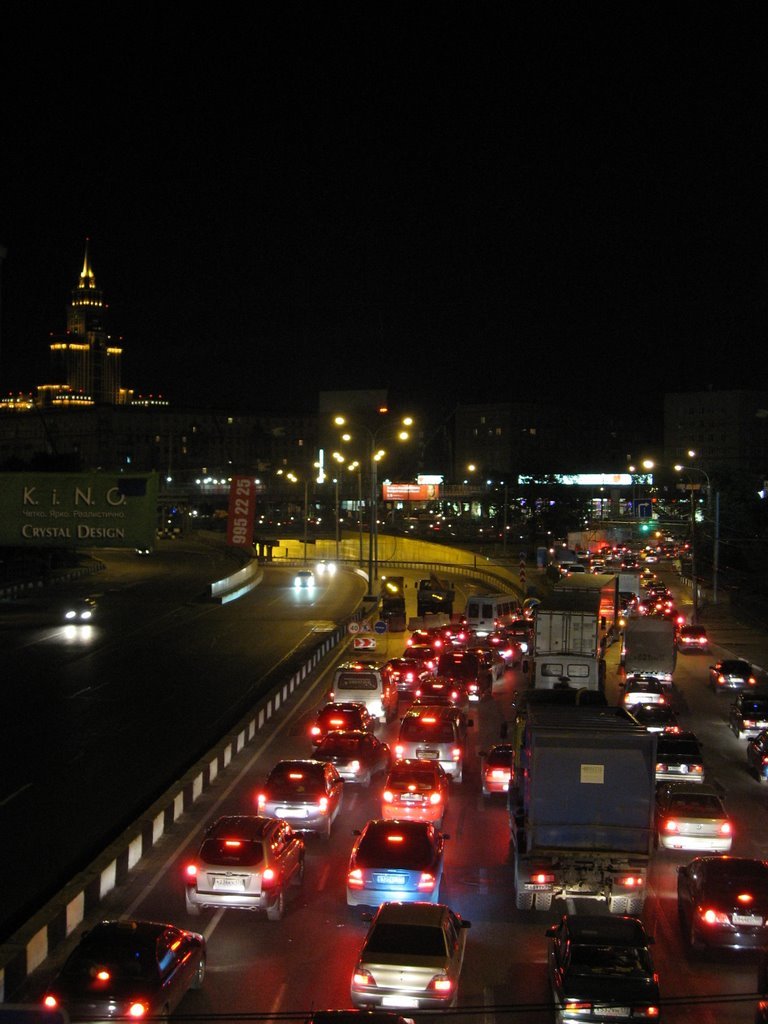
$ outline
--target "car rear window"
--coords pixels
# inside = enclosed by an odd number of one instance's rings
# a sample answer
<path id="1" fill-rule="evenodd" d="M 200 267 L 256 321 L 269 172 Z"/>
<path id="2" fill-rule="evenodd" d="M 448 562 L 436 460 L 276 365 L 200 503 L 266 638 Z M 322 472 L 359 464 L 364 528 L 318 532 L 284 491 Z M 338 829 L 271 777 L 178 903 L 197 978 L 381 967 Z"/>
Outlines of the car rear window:
<path id="1" fill-rule="evenodd" d="M 475 655 L 462 654 L 458 655 L 442 654 L 438 660 L 437 669 L 439 675 L 464 679 L 477 677 L 480 666 L 479 658 Z"/>
<path id="2" fill-rule="evenodd" d="M 400 736 L 401 740 L 443 743 L 449 743 L 453 741 L 454 735 L 452 726 L 449 722 L 417 718 L 406 718 L 402 724 Z"/>
<path id="3" fill-rule="evenodd" d="M 357 866 L 369 868 L 399 867 L 408 870 L 418 870 L 431 863 L 432 857 L 432 847 L 423 830 L 417 833 L 409 830 L 396 831 L 392 829 L 369 829 L 362 838 L 356 856 Z"/>
<path id="4" fill-rule="evenodd" d="M 258 865 L 263 859 L 263 848 L 262 843 L 246 839 L 221 837 L 205 839 L 201 849 L 200 856 L 205 863 L 246 867 Z"/>
<path id="5" fill-rule="evenodd" d="M 324 792 L 324 776 L 315 773 L 301 768 L 282 768 L 272 773 L 268 780 L 267 787 L 270 795 L 279 798 L 284 796 L 288 797 L 305 794 L 319 794 Z"/>
<path id="6" fill-rule="evenodd" d="M 410 790 L 418 793 L 431 791 L 435 785 L 435 777 L 433 773 L 428 771 L 411 771 L 409 772 L 395 772 L 390 775 L 387 784 L 387 788 L 399 790 Z"/>
<path id="7" fill-rule="evenodd" d="M 77 950 L 71 955 L 63 970 L 62 975 L 67 981 L 90 988 L 97 983 L 101 991 L 119 992 L 123 989 L 130 989 L 138 980 L 149 981 L 157 977 L 157 968 L 153 953 L 144 948 L 116 943 L 99 943 L 98 948 Z M 107 971 L 110 976 L 105 986 L 96 981 L 97 973 Z"/>
<path id="8" fill-rule="evenodd" d="M 427 956 L 442 957 L 446 956 L 446 945 L 442 928 L 424 925 L 381 922 L 374 927 L 364 947 L 363 954 L 401 954 L 407 956 Z"/>
<path id="9" fill-rule="evenodd" d="M 372 673 L 356 672 L 341 672 L 336 679 L 336 688 L 340 690 L 371 690 L 375 691 L 378 687 L 378 676 Z"/>

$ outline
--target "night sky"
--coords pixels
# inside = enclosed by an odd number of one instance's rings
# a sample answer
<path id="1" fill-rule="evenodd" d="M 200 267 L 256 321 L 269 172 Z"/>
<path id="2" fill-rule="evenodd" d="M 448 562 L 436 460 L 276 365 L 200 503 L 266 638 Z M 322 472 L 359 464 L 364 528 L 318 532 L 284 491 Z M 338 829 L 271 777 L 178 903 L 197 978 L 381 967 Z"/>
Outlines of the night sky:
<path id="1" fill-rule="evenodd" d="M 62 330 L 88 235 L 96 280 L 110 306 L 109 330 L 124 342 L 123 383 L 143 394 L 164 393 L 175 406 L 314 413 L 319 389 L 389 387 L 395 405 L 418 402 L 446 413 L 458 403 L 579 394 L 621 407 L 632 397 L 703 387 L 766 387 L 766 114 L 764 6 L 752 5 L 581 3 L 282 3 L 253 5 L 251 18 L 224 4 L 194 16 L 189 5 L 66 5 L 57 10 L 13 2 L 4 8 L 0 186 L 0 242 L 4 247 L 0 392 L 28 389 L 49 380 L 48 335 Z"/>

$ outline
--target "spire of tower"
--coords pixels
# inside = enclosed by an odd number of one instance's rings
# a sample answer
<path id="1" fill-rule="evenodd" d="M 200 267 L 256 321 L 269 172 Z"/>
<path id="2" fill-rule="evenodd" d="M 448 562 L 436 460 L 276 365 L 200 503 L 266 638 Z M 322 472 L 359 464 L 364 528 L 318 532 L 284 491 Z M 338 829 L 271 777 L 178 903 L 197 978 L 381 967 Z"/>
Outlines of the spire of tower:
<path id="1" fill-rule="evenodd" d="M 96 286 L 94 274 L 89 262 L 89 252 L 88 250 L 90 238 L 86 237 L 85 249 L 83 267 L 81 271 L 77 287 L 80 289 L 95 289 Z"/>

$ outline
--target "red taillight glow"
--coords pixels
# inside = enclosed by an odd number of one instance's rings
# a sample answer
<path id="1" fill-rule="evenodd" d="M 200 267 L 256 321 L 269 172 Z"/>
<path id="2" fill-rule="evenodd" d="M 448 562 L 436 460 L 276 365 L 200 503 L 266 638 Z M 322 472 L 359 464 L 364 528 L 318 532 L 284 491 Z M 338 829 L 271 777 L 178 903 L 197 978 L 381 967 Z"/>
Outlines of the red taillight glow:
<path id="1" fill-rule="evenodd" d="M 393 843 L 401 843 L 405 840 L 402 834 L 388 834 L 387 837 L 387 841 Z"/>
<path id="2" fill-rule="evenodd" d="M 58 1002 L 53 995 L 49 994 L 50 995 L 46 995 L 43 1001 L 44 1006 L 51 1009 L 58 1007 Z"/>
<path id="3" fill-rule="evenodd" d="M 720 834 L 728 836 L 732 834 L 731 826 L 729 822 L 722 822 L 719 829 Z"/>
<path id="4" fill-rule="evenodd" d="M 437 720 L 434 716 L 423 716 L 421 721 L 427 724 L 435 724 Z"/>
<path id="5" fill-rule="evenodd" d="M 668 819 L 664 825 L 664 830 L 668 832 L 678 832 L 678 824 L 676 820 L 672 819 Z"/>
<path id="6" fill-rule="evenodd" d="M 143 1017 L 147 1012 L 148 1007 L 144 1003 L 138 1002 L 133 1002 L 128 1009 L 128 1016 L 135 1018 Z"/>
<path id="7" fill-rule="evenodd" d="M 364 883 L 361 869 L 354 869 L 348 872 L 347 884 L 349 888 L 359 889 L 363 888 Z"/>
<path id="8" fill-rule="evenodd" d="M 266 795 L 260 792 L 257 796 L 257 808 L 260 810 L 264 810 L 266 803 Z"/>
<path id="9" fill-rule="evenodd" d="M 547 873 L 541 872 L 533 875 L 531 881 L 535 884 L 549 884 L 554 883 L 555 877 L 553 873 Z"/>
<path id="10" fill-rule="evenodd" d="M 452 748 L 452 759 L 456 762 L 460 761 L 462 752 L 460 748 Z"/>
<path id="11" fill-rule="evenodd" d="M 315 725 L 310 728 L 310 736 L 321 736 L 321 730 L 319 726 Z"/>
<path id="12" fill-rule="evenodd" d="M 187 877 L 191 880 L 195 879 L 197 875 L 197 864 L 191 863 L 186 865 L 185 869 L 185 873 Z"/>
<path id="13" fill-rule="evenodd" d="M 641 887 L 644 883 L 644 879 L 640 876 L 627 876 L 617 879 L 620 885 L 631 888 L 636 887 Z"/>
<path id="14" fill-rule="evenodd" d="M 242 842 L 239 840 L 225 840 L 224 845 L 229 848 L 239 848 L 242 846 Z"/>
<path id="15" fill-rule="evenodd" d="M 394 799 L 394 793 L 390 790 L 385 790 L 382 795 L 382 798 L 385 803 L 392 803 Z"/>
<path id="16" fill-rule="evenodd" d="M 262 885 L 267 886 L 275 882 L 277 875 L 274 869 L 270 868 L 265 868 L 262 873 Z"/>
<path id="17" fill-rule="evenodd" d="M 303 773 L 299 772 L 291 772 L 288 776 L 289 779 L 293 781 L 301 781 L 304 777 Z"/>
<path id="18" fill-rule="evenodd" d="M 326 813 L 328 810 L 329 801 L 327 796 L 320 796 L 318 803 L 318 807 L 321 813 Z"/>
<path id="19" fill-rule="evenodd" d="M 710 908 L 705 910 L 700 913 L 701 918 L 706 924 L 715 925 L 729 925 L 730 922 L 727 914 Z"/>
<path id="20" fill-rule="evenodd" d="M 437 805 L 441 803 L 442 797 L 439 791 L 434 791 L 429 794 L 429 803 L 432 805 Z"/>
<path id="21" fill-rule="evenodd" d="M 362 968 L 358 967 L 353 976 L 353 984 L 360 986 L 375 985 L 375 980 L 370 972 Z"/>
<path id="22" fill-rule="evenodd" d="M 743 904 L 748 904 L 753 902 L 753 898 L 752 894 L 746 893 L 742 893 L 737 895 L 737 901 Z"/>
<path id="23" fill-rule="evenodd" d="M 428 988 L 436 992 L 443 993 L 449 993 L 452 989 L 452 980 L 444 976 L 435 976 L 430 982 Z"/>
<path id="24" fill-rule="evenodd" d="M 395 753 L 397 758 L 402 758 L 404 754 L 404 746 L 401 744 L 395 744 Z"/>
<path id="25" fill-rule="evenodd" d="M 428 872 L 422 872 L 418 884 L 418 891 L 427 891 L 431 892 L 435 887 L 435 876 Z"/>

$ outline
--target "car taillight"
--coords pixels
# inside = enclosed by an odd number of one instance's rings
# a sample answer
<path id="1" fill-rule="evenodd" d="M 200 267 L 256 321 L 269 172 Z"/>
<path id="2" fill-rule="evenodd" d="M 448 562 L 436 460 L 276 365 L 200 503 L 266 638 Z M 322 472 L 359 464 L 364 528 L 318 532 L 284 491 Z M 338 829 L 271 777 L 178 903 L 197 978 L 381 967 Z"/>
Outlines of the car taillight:
<path id="1" fill-rule="evenodd" d="M 692 774 L 703 774 L 703 765 L 693 764 L 695 765 L 690 765 L 688 771 Z"/>
<path id="2" fill-rule="evenodd" d="M 271 888 L 277 880 L 277 874 L 273 868 L 265 868 L 262 873 L 262 888 Z"/>
<path id="3" fill-rule="evenodd" d="M 395 744 L 395 753 L 397 758 L 402 758 L 404 755 L 404 746 L 401 744 Z"/>
<path id="4" fill-rule="evenodd" d="M 361 889 L 364 885 L 362 872 L 361 869 L 353 869 L 348 872 L 347 884 L 349 888 Z"/>
<path id="5" fill-rule="evenodd" d="M 429 794 L 429 804 L 436 805 L 440 804 L 442 798 L 439 791 L 434 791 Z"/>
<path id="6" fill-rule="evenodd" d="M 417 688 L 414 693 L 414 694 L 416 698 L 420 698 L 422 694 L 422 690 L 419 688 Z"/>
<path id="7" fill-rule="evenodd" d="M 349 765 L 349 770 L 356 773 L 360 771 L 361 766 L 359 760 L 353 760 Z"/>
<path id="8" fill-rule="evenodd" d="M 721 674 L 720 673 L 717 677 L 717 682 L 720 686 L 721 685 L 725 684 L 725 677 Z"/>
<path id="9" fill-rule="evenodd" d="M 434 888 L 435 884 L 435 879 L 434 875 L 428 872 L 422 872 L 418 884 L 418 891 L 427 891 L 431 892 Z"/>
<path id="10" fill-rule="evenodd" d="M 663 763 L 657 763 L 656 766 L 656 772 L 663 772 L 667 770 L 667 765 Z"/>
<path id="11" fill-rule="evenodd" d="M 672 819 L 668 819 L 664 825 L 664 830 L 668 832 L 678 832 L 678 824 L 676 820 Z"/>
<path id="12" fill-rule="evenodd" d="M 511 774 L 510 769 L 496 768 L 492 768 L 489 774 L 492 779 L 505 781 L 509 780 Z"/>
<path id="13" fill-rule="evenodd" d="M 768 755 L 763 755 L 761 762 L 762 764 L 767 765 L 768 763 Z"/>
<path id="14" fill-rule="evenodd" d="M 757 721 L 753 720 L 745 719 L 743 721 L 743 725 L 746 727 L 751 728 L 755 727 Z"/>
<path id="15" fill-rule="evenodd" d="M 587 1014 L 591 1013 L 592 1007 L 592 1003 L 571 999 L 565 999 L 565 1011 L 568 1013 L 582 1013 Z"/>
<path id="16" fill-rule="evenodd" d="M 329 801 L 327 796 L 321 796 L 318 802 L 318 806 L 320 813 L 327 813 Z"/>
<path id="17" fill-rule="evenodd" d="M 353 977 L 353 984 L 360 986 L 367 986 L 376 984 L 375 980 L 372 974 L 365 969 L 358 966 L 355 971 Z"/>
<path id="18" fill-rule="evenodd" d="M 700 916 L 702 921 L 707 924 L 714 925 L 729 925 L 730 921 L 728 915 L 723 912 L 709 908 L 700 911 Z"/>
<path id="19" fill-rule="evenodd" d="M 656 1005 L 642 1006 L 636 1006 L 633 1009 L 635 1015 L 645 1017 L 654 1018 L 659 1016 L 659 1009 Z"/>
<path id="20" fill-rule="evenodd" d="M 56 998 L 51 993 L 45 996 L 43 1001 L 43 1005 L 49 1009 L 53 1009 L 58 1006 L 58 1002 Z"/>
<path id="21" fill-rule="evenodd" d="M 427 987 L 428 990 L 444 994 L 449 993 L 452 989 L 452 980 L 443 974 L 432 977 Z"/>
<path id="22" fill-rule="evenodd" d="M 264 810 L 266 803 L 266 795 L 263 793 L 259 793 L 257 796 L 257 808 L 260 810 Z"/>
<path id="23" fill-rule="evenodd" d="M 146 1015 L 148 1007 L 145 1003 L 137 1001 L 130 1004 L 127 1013 L 131 1018 L 140 1018 Z"/>
<path id="24" fill-rule="evenodd" d="M 755 677 L 754 676 L 750 676 L 748 680 L 749 685 L 752 686 L 756 685 L 757 681 Z"/>
<path id="25" fill-rule="evenodd" d="M 315 736 L 321 736 L 321 730 L 319 726 L 313 725 L 310 729 L 310 735 L 314 737 Z"/>
<path id="26" fill-rule="evenodd" d="M 452 759 L 457 762 L 461 759 L 461 748 L 453 748 L 451 754 L 452 752 Z"/>
<path id="27" fill-rule="evenodd" d="M 729 822 L 722 822 L 719 829 L 720 834 L 728 836 L 732 834 L 731 826 Z"/>
<path id="28" fill-rule="evenodd" d="M 394 795 L 392 791 L 388 790 L 385 790 L 382 795 L 383 801 L 387 803 L 392 803 L 394 799 Z"/>
<path id="29" fill-rule="evenodd" d="M 197 866 L 194 862 L 186 865 L 185 869 L 185 873 L 187 880 L 191 882 L 196 880 L 197 874 Z"/>

